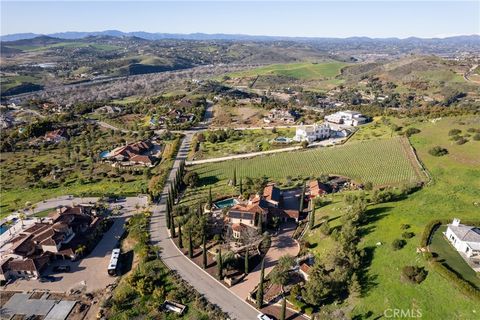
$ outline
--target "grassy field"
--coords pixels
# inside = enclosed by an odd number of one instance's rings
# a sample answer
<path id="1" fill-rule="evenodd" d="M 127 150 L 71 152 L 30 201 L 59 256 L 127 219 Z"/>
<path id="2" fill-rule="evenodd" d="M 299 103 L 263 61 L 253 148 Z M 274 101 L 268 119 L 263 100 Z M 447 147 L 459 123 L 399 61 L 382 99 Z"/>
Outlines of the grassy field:
<path id="1" fill-rule="evenodd" d="M 256 130 L 247 130 L 241 131 L 242 135 L 239 139 L 228 139 L 223 142 L 212 143 L 207 141 L 201 143 L 199 150 L 194 156 L 196 160 L 203 159 L 221 157 L 236 154 L 270 150 L 291 146 L 295 144 L 272 144 L 270 141 L 277 137 L 292 137 L 295 133 L 295 129 L 277 129 L 277 133 L 272 133 L 272 130 L 262 129 Z"/>
<path id="2" fill-rule="evenodd" d="M 366 279 L 362 282 L 364 291 L 361 298 L 353 309 L 352 316 L 368 319 L 383 317 L 384 310 L 393 308 L 422 310 L 423 319 L 478 319 L 478 303 L 461 295 L 448 280 L 431 270 L 421 255 L 415 252 L 420 244 L 420 237 L 426 224 L 431 220 L 445 218 L 476 219 L 480 214 L 480 208 L 473 203 L 480 200 L 480 142 L 472 140 L 463 145 L 458 145 L 449 139 L 448 133 L 451 128 L 459 128 L 464 132 L 471 127 L 480 128 L 480 116 L 471 116 L 460 118 L 445 118 L 435 122 L 420 118 L 413 125 L 421 130 L 420 134 L 413 135 L 410 139 L 420 158 L 433 177 L 433 182 L 405 199 L 400 201 L 372 206 L 368 209 L 369 223 L 363 227 L 363 237 L 358 247 L 367 249 Z M 429 273 L 425 281 L 418 285 L 407 284 L 401 280 L 401 268 L 407 265 L 425 266 Z M 307 239 L 313 243 L 315 253 L 321 256 L 323 252 L 334 245 L 331 239 L 326 239 L 316 228 Z M 338 199 L 334 198 L 332 203 L 317 210 L 317 218 L 327 214 L 331 219 L 341 215 L 344 204 Z M 400 229 L 403 223 L 411 226 L 408 230 L 416 235 L 400 250 L 394 251 L 391 245 L 394 239 L 401 239 L 401 235 L 405 230 Z M 435 157 L 429 154 L 428 150 L 437 144 L 449 149 L 449 154 L 442 157 Z M 329 223 L 335 227 L 335 219 Z M 377 246 L 378 241 L 383 245 Z"/>
<path id="3" fill-rule="evenodd" d="M 300 176 L 305 177 L 318 176 L 323 173 L 346 176 L 360 182 L 369 181 L 377 185 L 392 184 L 416 181 L 421 179 L 409 158 L 412 154 L 401 138 L 394 138 L 375 141 L 369 141 L 352 143 L 342 146 L 315 149 L 298 152 L 289 152 L 268 156 L 199 165 L 194 167 L 201 177 L 202 182 L 207 182 L 213 180 L 221 181 L 230 179 L 234 168 L 236 168 L 238 176 L 249 177 L 259 177 L 266 176 L 274 180 L 284 179 L 288 176 Z"/>
<path id="4" fill-rule="evenodd" d="M 302 80 L 319 80 L 333 78 L 338 75 L 343 67 L 347 65 L 346 63 L 338 62 L 317 63 L 307 62 L 302 63 L 284 64 L 276 64 L 245 71 L 228 74 L 231 78 L 240 77 L 246 77 L 260 75 L 280 75 Z"/>

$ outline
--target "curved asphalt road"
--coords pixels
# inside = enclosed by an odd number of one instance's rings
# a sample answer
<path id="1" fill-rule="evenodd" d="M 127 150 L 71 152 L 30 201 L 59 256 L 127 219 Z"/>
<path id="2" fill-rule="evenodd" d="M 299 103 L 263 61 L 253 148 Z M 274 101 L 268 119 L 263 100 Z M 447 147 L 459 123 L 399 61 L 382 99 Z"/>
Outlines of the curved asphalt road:
<path id="1" fill-rule="evenodd" d="M 170 237 L 165 221 L 166 201 L 170 184 L 173 180 L 179 167 L 181 160 L 186 159 L 194 132 L 185 132 L 185 137 L 183 140 L 172 169 L 170 173 L 162 194 L 161 199 L 153 208 L 153 213 L 151 218 L 150 231 L 151 243 L 162 248 L 161 253 L 161 258 L 170 269 L 174 270 L 186 281 L 207 298 L 210 302 L 219 306 L 223 311 L 228 313 L 232 319 L 245 320 L 255 320 L 259 312 L 254 308 L 215 279 L 181 253 Z"/>

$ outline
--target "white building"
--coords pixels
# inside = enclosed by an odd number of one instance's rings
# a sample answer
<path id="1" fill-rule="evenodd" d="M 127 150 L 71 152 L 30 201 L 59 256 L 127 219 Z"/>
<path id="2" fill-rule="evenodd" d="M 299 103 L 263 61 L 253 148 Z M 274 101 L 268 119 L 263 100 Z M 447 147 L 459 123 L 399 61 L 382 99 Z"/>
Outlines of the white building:
<path id="1" fill-rule="evenodd" d="M 348 111 L 340 111 L 336 113 L 326 116 L 325 115 L 325 120 L 332 123 L 349 125 L 352 126 L 357 126 L 361 124 L 363 124 L 367 122 L 367 118 L 362 114 L 358 112 L 354 111 L 346 110 Z"/>
<path id="2" fill-rule="evenodd" d="M 448 224 L 448 227 L 445 233 L 446 238 L 450 241 L 457 251 L 464 254 L 469 258 L 476 256 L 480 258 L 480 228 L 471 226 L 460 224 L 460 220 L 455 218 L 452 223 L 453 224 Z"/>
<path id="3" fill-rule="evenodd" d="M 296 132 L 294 139 L 296 141 L 308 141 L 309 143 L 317 140 L 328 139 L 331 135 L 331 131 L 330 124 L 324 123 L 320 125 L 316 124 L 312 125 L 306 125 L 297 127 Z"/>

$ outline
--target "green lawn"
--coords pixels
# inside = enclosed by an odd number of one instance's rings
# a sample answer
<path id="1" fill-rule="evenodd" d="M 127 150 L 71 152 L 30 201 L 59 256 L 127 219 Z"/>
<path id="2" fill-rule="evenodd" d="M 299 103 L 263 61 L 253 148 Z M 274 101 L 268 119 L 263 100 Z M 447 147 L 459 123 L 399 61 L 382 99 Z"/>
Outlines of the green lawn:
<path id="1" fill-rule="evenodd" d="M 232 73 L 228 75 L 231 77 L 243 77 L 261 75 L 279 75 L 291 77 L 296 79 L 309 80 L 318 80 L 332 78 L 340 74 L 340 70 L 349 64 L 341 62 L 311 63 L 313 62 L 301 62 L 303 63 L 281 64 L 276 64 L 245 71 Z"/>
<path id="2" fill-rule="evenodd" d="M 412 154 L 400 137 L 375 141 L 369 141 L 350 143 L 342 146 L 318 148 L 311 150 L 288 152 L 267 156 L 198 165 L 193 168 L 199 173 L 202 183 L 207 184 L 211 181 L 225 181 L 231 178 L 234 167 L 239 177 L 259 177 L 266 176 L 273 180 L 282 180 L 289 176 L 294 177 L 300 176 L 305 177 L 318 176 L 323 173 L 346 176 L 357 181 L 364 182 L 369 181 L 377 185 L 394 184 L 417 181 L 421 179 L 409 158 Z"/>
<path id="3" fill-rule="evenodd" d="M 445 232 L 447 228 L 446 226 L 441 226 L 434 232 L 431 239 L 430 248 L 432 252 L 438 254 L 438 259 L 443 263 L 447 265 L 458 273 L 462 275 L 463 278 L 476 286 L 480 291 L 480 277 L 476 275 L 476 273 L 465 261 L 445 237 L 444 238 L 443 232 Z"/>

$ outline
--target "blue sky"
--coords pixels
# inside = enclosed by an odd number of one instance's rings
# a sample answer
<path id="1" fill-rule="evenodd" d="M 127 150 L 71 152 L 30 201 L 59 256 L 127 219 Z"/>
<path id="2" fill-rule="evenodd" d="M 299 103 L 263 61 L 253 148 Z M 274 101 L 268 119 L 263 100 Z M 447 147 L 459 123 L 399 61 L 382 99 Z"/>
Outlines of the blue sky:
<path id="1" fill-rule="evenodd" d="M 288 36 L 333 37 L 367 36 L 372 37 L 441 37 L 464 34 L 480 34 L 480 1 L 372 1 L 262 1 L 215 1 L 211 2 L 197 1 L 179 1 L 171 2 L 149 1 L 143 2 L 135 1 L 51 1 L 1 1 L 1 35 L 26 32 L 49 33 L 68 31 L 98 31 L 114 29 L 124 31 L 138 31 L 176 33 L 215 33 Z"/>

